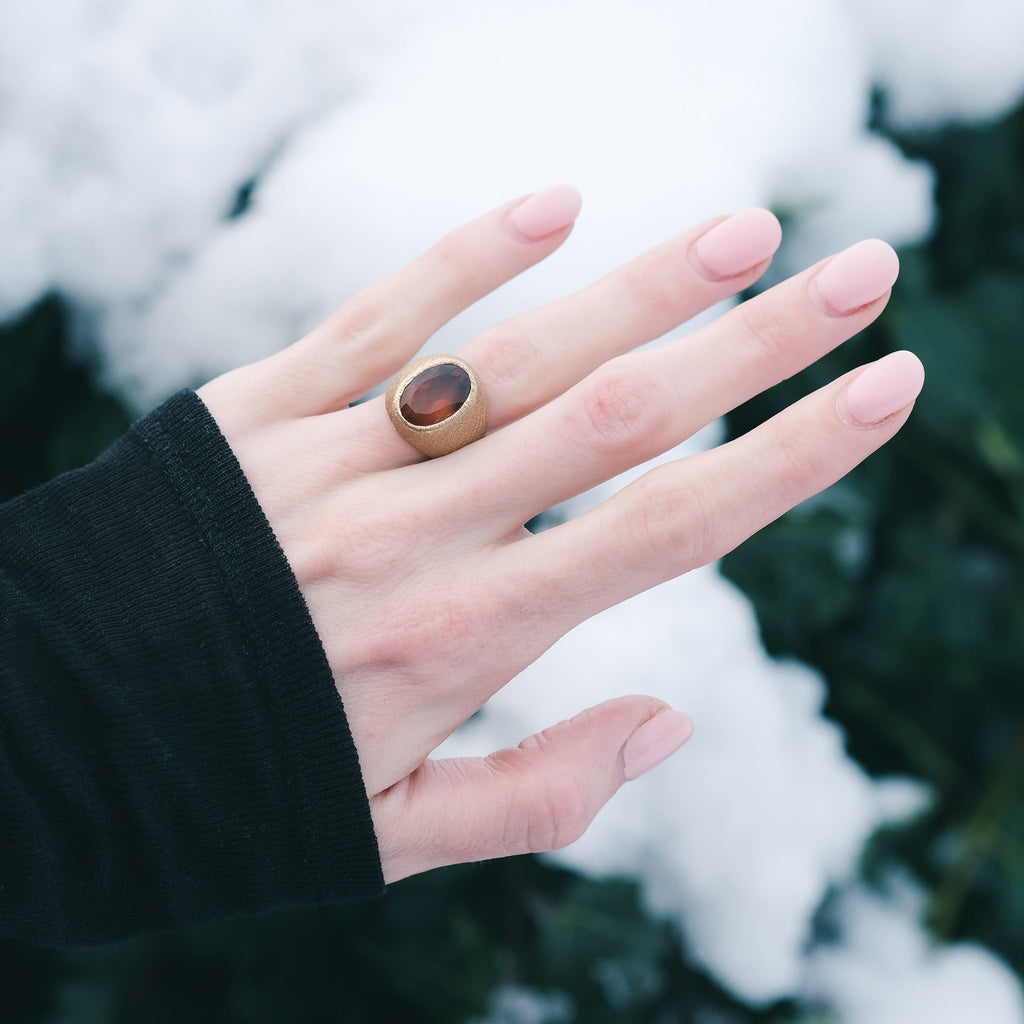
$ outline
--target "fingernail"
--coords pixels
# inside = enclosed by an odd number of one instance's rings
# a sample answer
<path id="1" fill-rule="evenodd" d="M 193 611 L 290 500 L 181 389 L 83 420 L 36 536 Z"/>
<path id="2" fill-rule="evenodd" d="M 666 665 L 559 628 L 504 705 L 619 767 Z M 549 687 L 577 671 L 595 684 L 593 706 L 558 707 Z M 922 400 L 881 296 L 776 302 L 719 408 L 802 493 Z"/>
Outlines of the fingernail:
<path id="1" fill-rule="evenodd" d="M 833 257 L 812 280 L 811 289 L 818 299 L 820 308 L 828 315 L 847 315 L 882 297 L 895 283 L 899 270 L 899 259 L 890 245 L 878 239 L 869 239 L 856 244 Z"/>
<path id="2" fill-rule="evenodd" d="M 693 723 L 689 716 L 682 712 L 671 710 L 666 710 L 657 714 L 639 727 L 626 742 L 622 750 L 623 772 L 626 781 L 631 781 L 641 776 L 662 762 L 679 749 L 693 734 Z"/>
<path id="3" fill-rule="evenodd" d="M 514 228 L 529 241 L 537 241 L 573 223 L 580 212 L 582 200 L 578 191 L 570 185 L 555 185 L 531 195 L 511 211 L 509 219 Z"/>
<path id="4" fill-rule="evenodd" d="M 781 243 L 782 229 L 777 219 L 768 209 L 752 208 L 735 213 L 708 231 L 695 242 L 691 250 L 699 271 L 713 280 L 733 277 L 758 265 L 773 255 Z"/>
<path id="5" fill-rule="evenodd" d="M 837 401 L 837 413 L 848 426 L 867 427 L 875 426 L 906 407 L 916 398 L 922 389 L 925 375 L 924 368 L 917 356 L 908 351 L 900 351 L 888 355 L 864 368 L 841 393 Z"/>

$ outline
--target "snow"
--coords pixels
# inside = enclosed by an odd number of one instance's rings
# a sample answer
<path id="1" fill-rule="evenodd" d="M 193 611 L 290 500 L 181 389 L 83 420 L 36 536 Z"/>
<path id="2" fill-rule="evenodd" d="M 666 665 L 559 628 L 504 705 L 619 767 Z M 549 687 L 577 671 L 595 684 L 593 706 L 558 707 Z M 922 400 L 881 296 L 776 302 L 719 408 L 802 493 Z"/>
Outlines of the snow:
<path id="1" fill-rule="evenodd" d="M 513 985 L 502 985 L 491 994 L 486 1018 L 473 1018 L 468 1024 L 568 1024 L 576 1019 L 574 1008 L 567 996 L 560 994 L 541 993 L 523 986 Z"/>
<path id="2" fill-rule="evenodd" d="M 1015 0 L 987 0 L 978 4 L 957 0 L 901 0 L 897 5 L 887 0 L 851 0 L 852 11 L 863 32 L 874 76 L 886 92 L 889 117 L 903 129 L 926 128 L 942 121 L 983 121 L 997 116 L 1018 102 L 1024 87 L 1024 6 Z"/>
<path id="3" fill-rule="evenodd" d="M 108 380 L 142 409 L 177 388 L 274 350 L 313 325 L 356 289 L 401 265 L 457 223 L 509 198 L 556 181 L 572 181 L 585 195 L 584 215 L 565 249 L 456 321 L 431 344 L 449 349 L 495 319 L 572 289 L 703 217 L 752 205 L 771 205 L 791 216 L 782 266 L 795 267 L 870 234 L 901 244 L 924 237 L 932 223 L 931 172 L 865 129 L 872 87 L 884 85 L 896 121 L 911 126 L 998 115 L 1024 93 L 1024 7 L 1009 0 L 915 0 L 722 0 L 716 4 L 555 0 L 486 5 L 462 0 L 384 0 L 359 6 L 303 0 L 57 0 L 0 6 L 0 316 L 12 316 L 50 289 L 67 295 L 102 354 Z M 512 742 L 605 697 L 643 690 L 693 713 L 698 733 L 683 752 L 612 801 L 587 836 L 557 859 L 598 875 L 626 872 L 641 878 L 651 910 L 679 922 L 690 956 L 741 997 L 757 1004 L 786 996 L 826 1002 L 843 1021 L 942 1021 L 941 1007 L 996 1024 L 1024 1021 L 1015 983 L 993 956 L 978 948 L 929 949 L 920 918 L 857 887 L 857 854 L 878 823 L 916 813 L 928 796 L 913 780 L 873 780 L 845 753 L 841 731 L 821 714 L 826 682 L 805 666 L 771 662 L 763 652 L 749 603 L 710 566 L 585 623 L 510 686 L 450 746 L 478 750 Z M 836 888 L 848 937 L 828 951 L 809 945 L 813 915 Z M 251 183 L 251 205 L 231 218 L 240 189 Z M 883 936 L 900 940 L 902 955 L 881 956 Z M 684 450 L 714 444 L 713 426 Z M 942 992 L 940 1008 L 913 993 Z"/>
<path id="4" fill-rule="evenodd" d="M 820 676 L 802 665 L 769 661 L 763 654 L 749 602 L 709 566 L 617 606 L 579 626 L 491 701 L 444 749 L 444 754 L 479 753 L 505 746 L 587 706 L 625 692 L 651 693 L 690 713 L 698 728 L 684 750 L 609 803 L 583 838 L 551 859 L 588 873 L 640 876 L 650 909 L 681 923 L 691 957 L 712 971 L 727 988 L 753 1003 L 764 1003 L 799 990 L 814 915 L 831 888 L 851 882 L 862 845 L 880 823 L 913 815 L 927 805 L 928 792 L 908 779 L 874 783 L 844 752 L 841 732 L 820 713 L 826 690 Z M 571 503 L 574 513 L 614 491 L 622 479 Z"/>
<path id="5" fill-rule="evenodd" d="M 914 883 L 905 878 L 892 877 L 881 894 L 858 886 L 844 894 L 836 911 L 842 932 L 836 944 L 820 948 L 809 959 L 804 995 L 834 1008 L 843 1024 L 904 1024 L 917 1021 L 933 1024 L 960 1024 L 964 1021 L 1015 1021 L 1024 1019 L 1024 999 L 1018 979 L 980 946 L 964 943 L 943 946 L 931 944 L 922 926 L 924 895 Z"/>

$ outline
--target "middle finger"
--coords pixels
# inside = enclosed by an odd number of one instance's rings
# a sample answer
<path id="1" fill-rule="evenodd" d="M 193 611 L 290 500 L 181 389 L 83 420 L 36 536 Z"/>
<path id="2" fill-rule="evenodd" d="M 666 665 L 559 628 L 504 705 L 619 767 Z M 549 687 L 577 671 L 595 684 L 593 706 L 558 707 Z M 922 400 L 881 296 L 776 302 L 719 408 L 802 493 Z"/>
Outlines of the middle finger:
<path id="1" fill-rule="evenodd" d="M 708 423 L 754 395 L 803 368 L 869 324 L 882 311 L 898 272 L 898 259 L 887 243 L 868 239 L 734 309 L 704 329 L 649 352 L 633 353 L 611 360 L 559 398 L 521 421 L 442 460 L 448 485 L 458 492 L 460 506 L 472 510 L 474 523 L 490 523 L 499 534 L 513 530 L 538 513 L 675 446 Z M 497 486 L 493 466 L 503 467 Z"/>

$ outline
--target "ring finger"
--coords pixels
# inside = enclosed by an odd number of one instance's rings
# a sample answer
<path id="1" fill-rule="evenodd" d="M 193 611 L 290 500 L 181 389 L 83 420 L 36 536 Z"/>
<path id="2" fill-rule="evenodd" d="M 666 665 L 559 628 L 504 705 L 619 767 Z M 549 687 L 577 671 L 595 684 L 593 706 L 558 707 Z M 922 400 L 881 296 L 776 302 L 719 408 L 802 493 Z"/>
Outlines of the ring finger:
<path id="1" fill-rule="evenodd" d="M 634 259 L 578 293 L 507 320 L 468 343 L 458 354 L 473 366 L 489 399 L 489 429 L 499 428 L 548 403 L 606 361 L 658 337 L 753 283 L 765 270 L 780 241 L 782 231 L 775 216 L 765 209 L 749 209 L 705 224 Z M 363 447 L 374 437 L 374 458 L 378 465 L 393 466 L 419 460 L 419 455 L 393 432 L 381 408 L 374 403 L 345 420 Z"/>
<path id="2" fill-rule="evenodd" d="M 781 240 L 781 226 L 768 210 L 753 208 L 706 223 L 639 256 L 588 287 L 572 295 L 514 317 L 484 332 L 461 349 L 460 355 L 475 368 L 489 396 L 491 428 L 500 427 L 519 418 L 565 391 L 607 360 L 653 340 L 751 284 L 762 275 Z"/>
<path id="3" fill-rule="evenodd" d="M 866 326 L 880 314 L 899 269 L 895 253 L 883 242 L 869 239 L 737 307 L 704 329 L 654 350 L 613 359 L 560 398 L 498 434 L 446 458 L 447 484 L 458 490 L 462 507 L 473 510 L 474 520 L 501 531 L 512 530 L 538 513 L 670 448 L 747 399 L 798 371 Z M 502 464 L 502 480 L 516 480 L 516 488 L 496 487 L 486 465 Z"/>

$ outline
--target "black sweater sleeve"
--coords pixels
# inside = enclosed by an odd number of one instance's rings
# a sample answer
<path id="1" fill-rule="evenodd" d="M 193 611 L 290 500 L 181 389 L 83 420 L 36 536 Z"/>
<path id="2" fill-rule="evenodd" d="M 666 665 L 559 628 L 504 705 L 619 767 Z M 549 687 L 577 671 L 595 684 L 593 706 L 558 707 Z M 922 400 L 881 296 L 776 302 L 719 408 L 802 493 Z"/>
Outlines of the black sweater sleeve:
<path id="1" fill-rule="evenodd" d="M 78 945 L 286 905 L 323 903 L 379 894 L 384 884 L 358 759 L 324 652 L 289 566 L 236 459 L 199 397 L 183 391 L 138 424 L 96 462 L 0 506 L 0 933 L 50 945 Z"/>

